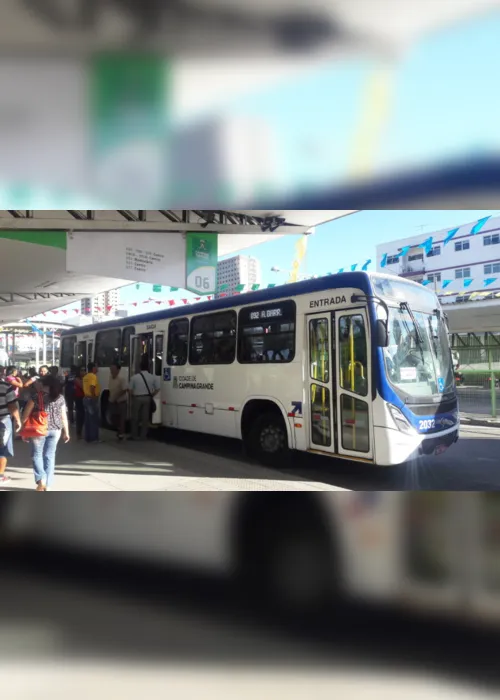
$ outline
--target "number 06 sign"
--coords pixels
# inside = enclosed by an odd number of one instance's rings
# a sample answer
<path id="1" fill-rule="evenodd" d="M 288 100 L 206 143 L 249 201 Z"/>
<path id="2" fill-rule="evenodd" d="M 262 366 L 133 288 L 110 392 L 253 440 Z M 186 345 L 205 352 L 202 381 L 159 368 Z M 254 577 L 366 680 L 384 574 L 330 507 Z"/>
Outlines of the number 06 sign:
<path id="1" fill-rule="evenodd" d="M 186 283 L 185 287 L 189 291 L 202 295 L 214 294 L 217 290 L 218 235 L 217 233 L 197 233 L 189 232 L 186 236 Z"/>

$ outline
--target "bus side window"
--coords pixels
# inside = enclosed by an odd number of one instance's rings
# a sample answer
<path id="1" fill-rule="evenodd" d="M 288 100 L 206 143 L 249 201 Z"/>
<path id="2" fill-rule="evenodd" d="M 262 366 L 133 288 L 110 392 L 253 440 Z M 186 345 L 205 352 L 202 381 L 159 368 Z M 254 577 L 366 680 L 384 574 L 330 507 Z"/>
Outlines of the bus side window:
<path id="1" fill-rule="evenodd" d="M 295 356 L 295 323 L 296 309 L 294 301 L 283 301 L 279 305 L 269 304 L 258 307 L 254 306 L 242 308 L 239 314 L 238 349 L 238 362 L 243 363 L 257 363 L 261 362 L 278 363 L 292 362 Z"/>
<path id="2" fill-rule="evenodd" d="M 182 319 L 173 321 L 169 324 L 168 334 L 167 357 L 167 364 L 171 366 L 182 366 L 186 364 L 188 352 L 188 345 L 189 323 L 188 319 Z"/>
<path id="3" fill-rule="evenodd" d="M 234 362 L 236 351 L 236 327 L 237 319 L 235 311 L 226 311 L 219 313 L 195 317 L 191 321 L 191 328 L 190 364 L 194 365 L 213 364 L 230 364 Z"/>
<path id="4" fill-rule="evenodd" d="M 117 328 L 104 331 L 98 332 L 96 336 L 95 363 L 100 367 L 109 367 L 114 362 L 118 361 L 120 356 L 121 336 L 121 330 Z"/>
<path id="5" fill-rule="evenodd" d="M 74 348 L 76 341 L 76 336 L 69 336 L 63 338 L 61 344 L 60 359 L 60 363 L 61 367 L 67 368 L 71 367 L 74 363 Z"/>

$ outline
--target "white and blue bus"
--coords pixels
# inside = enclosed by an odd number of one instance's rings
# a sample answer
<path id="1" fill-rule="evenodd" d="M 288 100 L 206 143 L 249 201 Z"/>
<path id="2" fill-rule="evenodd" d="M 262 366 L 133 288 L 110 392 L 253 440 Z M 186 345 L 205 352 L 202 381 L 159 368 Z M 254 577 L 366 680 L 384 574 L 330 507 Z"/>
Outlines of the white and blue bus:
<path id="1" fill-rule="evenodd" d="M 61 363 L 63 369 L 96 361 L 102 386 L 102 416 L 106 415 L 108 368 L 117 359 L 127 374 L 137 371 L 143 354 L 150 358 L 153 372 L 163 380 L 154 421 L 168 427 L 242 439 L 249 453 L 271 466 L 294 449 L 385 466 L 399 464 L 423 454 L 441 454 L 459 438 L 459 413 L 446 318 L 434 293 L 420 284 L 383 274 L 350 272 L 230 297 L 82 327 L 62 334 Z"/>

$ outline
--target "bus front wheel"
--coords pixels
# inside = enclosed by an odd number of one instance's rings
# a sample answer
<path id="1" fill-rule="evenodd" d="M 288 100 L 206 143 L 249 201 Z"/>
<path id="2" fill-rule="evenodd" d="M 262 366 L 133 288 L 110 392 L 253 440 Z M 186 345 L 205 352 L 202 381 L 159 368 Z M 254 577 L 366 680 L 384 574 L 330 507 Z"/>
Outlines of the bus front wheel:
<path id="1" fill-rule="evenodd" d="M 281 466 L 287 459 L 289 455 L 288 438 L 286 427 L 283 419 L 281 415 L 277 413 L 265 413 L 255 419 L 248 433 L 245 443 L 249 455 L 261 463 L 267 466 Z"/>

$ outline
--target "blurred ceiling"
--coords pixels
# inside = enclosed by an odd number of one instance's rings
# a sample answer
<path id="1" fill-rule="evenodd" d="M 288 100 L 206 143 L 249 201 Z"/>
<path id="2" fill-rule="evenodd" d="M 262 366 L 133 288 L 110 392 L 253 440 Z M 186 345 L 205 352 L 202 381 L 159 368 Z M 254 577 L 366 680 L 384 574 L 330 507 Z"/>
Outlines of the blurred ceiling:
<path id="1" fill-rule="evenodd" d="M 110 50 L 127 48 L 158 49 L 172 56 L 203 55 L 210 53 L 241 55 L 248 52 L 254 55 L 264 52 L 283 54 L 293 52 L 305 53 L 325 49 L 330 52 L 379 50 L 383 51 L 403 48 L 426 32 L 462 21 L 498 6 L 498 0 L 424 0 L 404 3 L 399 0 L 256 0 L 244 2 L 240 0 L 78 0 L 2 0 L 0 7 L 0 42 L 4 51 L 50 50 L 73 53 L 81 51 Z"/>

